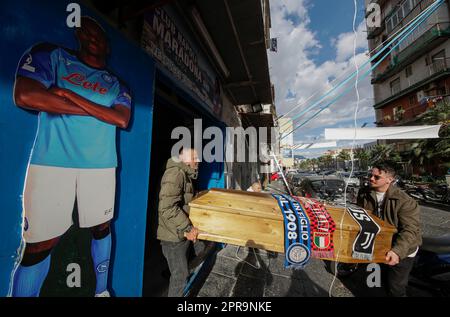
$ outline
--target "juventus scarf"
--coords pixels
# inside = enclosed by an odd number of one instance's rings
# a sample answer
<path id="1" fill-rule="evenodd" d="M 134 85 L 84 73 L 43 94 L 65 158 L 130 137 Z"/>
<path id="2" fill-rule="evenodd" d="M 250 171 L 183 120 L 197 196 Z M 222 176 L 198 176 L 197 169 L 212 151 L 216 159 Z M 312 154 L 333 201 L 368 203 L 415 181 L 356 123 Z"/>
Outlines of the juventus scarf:
<path id="1" fill-rule="evenodd" d="M 285 235 L 285 267 L 303 268 L 310 258 L 310 238 L 309 221 L 300 204 L 290 197 L 283 195 L 273 194 L 273 196 L 277 201 L 284 217 Z"/>
<path id="2" fill-rule="evenodd" d="M 337 226 L 323 204 L 315 200 L 299 197 L 295 197 L 304 207 L 310 221 L 311 235 L 311 256 L 317 258 L 330 259 L 334 259 L 334 243 L 333 236 Z"/>
<path id="3" fill-rule="evenodd" d="M 359 224 L 360 230 L 357 237 L 354 242 L 353 247 L 352 257 L 356 259 L 372 261 L 373 257 L 374 245 L 376 236 L 380 232 L 380 228 L 376 222 L 368 215 L 367 211 L 360 207 L 352 205 L 353 206 L 346 208 L 354 220 Z"/>

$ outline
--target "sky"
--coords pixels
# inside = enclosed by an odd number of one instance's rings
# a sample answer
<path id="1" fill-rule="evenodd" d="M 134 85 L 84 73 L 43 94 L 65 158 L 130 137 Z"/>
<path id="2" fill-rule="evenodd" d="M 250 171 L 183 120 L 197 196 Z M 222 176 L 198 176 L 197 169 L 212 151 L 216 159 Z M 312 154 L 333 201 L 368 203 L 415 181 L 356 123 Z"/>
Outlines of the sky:
<path id="1" fill-rule="evenodd" d="M 349 128 L 355 126 L 355 113 L 357 108 L 356 125 L 360 128 L 365 122 L 367 127 L 374 127 L 375 117 L 372 86 L 369 73 L 363 78 L 368 68 L 360 69 L 357 94 L 354 80 L 328 97 L 322 102 L 316 103 L 323 95 L 356 70 L 356 66 L 360 66 L 369 60 L 364 15 L 364 0 L 275 0 L 271 0 L 271 38 L 277 38 L 278 52 L 269 52 L 269 63 L 271 78 L 275 88 L 275 100 L 278 116 L 284 115 L 300 103 L 301 107 L 287 114 L 288 117 L 298 117 L 294 122 L 295 127 L 306 123 L 294 133 L 294 143 L 323 140 L 325 128 Z M 296 152 L 309 158 L 316 157 L 328 149 L 322 150 Z M 319 109 L 327 104 L 332 104 L 315 118 L 307 123 L 304 122 Z M 338 147 L 350 147 L 353 141 L 338 141 Z M 346 89 L 350 91 L 333 103 L 335 97 Z M 356 38 L 353 28 L 356 1 L 357 12 L 356 21 Z M 310 110 L 304 110 L 314 105 L 318 106 Z M 353 55 L 356 42 L 356 56 Z M 314 94 L 313 98 L 307 99 Z"/>

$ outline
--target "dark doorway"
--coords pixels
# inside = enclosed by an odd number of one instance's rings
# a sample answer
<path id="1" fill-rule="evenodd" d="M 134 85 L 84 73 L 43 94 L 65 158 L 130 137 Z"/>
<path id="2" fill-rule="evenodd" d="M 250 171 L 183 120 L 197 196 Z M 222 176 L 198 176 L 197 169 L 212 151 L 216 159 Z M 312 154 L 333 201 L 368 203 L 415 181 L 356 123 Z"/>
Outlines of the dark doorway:
<path id="1" fill-rule="evenodd" d="M 223 128 L 223 126 L 205 112 L 189 98 L 183 98 L 170 87 L 174 86 L 162 77 L 157 75 L 155 85 L 155 99 L 153 113 L 152 141 L 147 218 L 146 245 L 145 250 L 144 269 L 143 296 L 158 297 L 167 295 L 169 276 L 167 263 L 162 253 L 160 243 L 156 238 L 158 223 L 158 197 L 161 179 L 164 173 L 166 164 L 171 155 L 172 146 L 179 141 L 171 139 L 172 130 L 177 127 L 187 127 L 194 137 L 194 119 L 202 119 L 203 130 L 209 126 L 215 125 Z M 199 164 L 199 179 L 194 183 L 194 187 L 197 192 L 211 187 L 220 187 L 223 179 L 223 163 L 203 163 Z M 194 145 L 193 138 L 190 144 Z"/>
<path id="2" fill-rule="evenodd" d="M 156 239 L 156 235 L 158 224 L 158 197 L 161 179 L 164 173 L 166 164 L 171 155 L 172 146 L 179 140 L 172 140 L 171 137 L 172 130 L 177 127 L 186 127 L 192 131 L 190 135 L 193 135 L 194 123 L 194 119 L 203 118 L 199 113 L 194 111 L 194 107 L 177 96 L 173 92 L 165 83 L 157 80 L 156 83 L 155 100 L 153 118 L 150 172 L 147 217 L 146 243 L 144 265 L 144 275 L 143 296 L 149 296 L 153 297 L 166 296 L 168 287 L 169 275 L 167 263 L 162 253 L 160 242 Z M 194 183 L 194 187 L 198 188 L 198 184 Z"/>

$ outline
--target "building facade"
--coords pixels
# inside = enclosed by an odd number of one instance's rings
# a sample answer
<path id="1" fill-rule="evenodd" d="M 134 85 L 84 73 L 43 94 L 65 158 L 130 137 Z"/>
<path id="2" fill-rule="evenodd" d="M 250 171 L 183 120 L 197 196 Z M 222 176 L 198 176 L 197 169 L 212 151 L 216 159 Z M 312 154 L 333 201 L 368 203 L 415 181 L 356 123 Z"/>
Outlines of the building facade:
<path id="1" fill-rule="evenodd" d="M 173 128 L 186 127 L 202 149 L 209 143 L 202 133 L 209 127 L 224 132 L 227 127 L 242 127 L 247 122 L 237 110 L 238 105 L 249 105 L 258 116 L 247 124 L 264 126 L 273 125 L 275 113 L 267 57 L 270 22 L 268 1 L 255 0 L 237 1 L 214 1 L 140 0 L 112 1 L 81 0 L 78 12 L 94 21 L 104 31 L 108 44 L 108 69 L 113 75 L 104 74 L 89 80 L 77 73 L 59 76 L 64 80 L 76 77 L 75 85 L 102 95 L 106 90 L 103 86 L 112 85 L 118 77 L 130 91 L 120 90 L 122 99 L 131 100 L 131 120 L 127 129 L 118 129 L 116 142 L 117 162 L 115 215 L 112 227 L 114 241 L 108 285 L 116 296 L 160 296 L 162 289 L 159 269 L 163 269 L 166 264 L 156 237 L 159 185 L 173 146 L 179 140 L 172 138 Z M 12 272 L 20 261 L 23 244 L 22 234 L 26 223 L 22 202 L 24 183 L 39 121 L 38 113 L 21 109 L 14 104 L 15 77 L 19 62 L 25 56 L 22 67 L 34 72 L 38 61 L 50 46 L 62 51 L 72 52 L 78 49 L 75 27 L 68 22 L 75 13 L 72 1 L 41 1 L 22 0 L 3 3 L 0 13 L 0 38 L 9 51 L 2 55 L 0 98 L 2 102 L 2 129 L 1 148 L 7 155 L 0 155 L 2 170 L 1 193 L 3 213 L 0 217 L 0 296 L 6 296 L 11 288 Z M 41 296 L 92 296 L 95 289 L 89 247 L 90 233 L 75 224 L 66 233 L 55 251 L 49 274 L 41 292 Z M 214 188 L 246 189 L 251 183 L 255 166 L 249 163 L 217 161 L 200 163 L 196 191 Z M 82 287 L 69 287 L 66 283 L 68 266 L 72 263 L 78 264 L 82 273 Z M 74 67 L 73 62 L 66 57 L 56 57 L 53 62 L 62 70 Z M 30 48 L 37 46 L 43 50 L 39 58 L 31 56 Z M 258 105 L 270 105 L 265 115 L 258 113 Z M 92 148 L 101 147 L 106 141 L 101 138 Z M 193 274 L 189 283 L 190 287 L 197 275 Z M 196 134 L 199 130 L 201 134 L 198 142 Z M 201 118 L 202 126 L 195 125 Z M 42 73 L 51 76 L 54 72 Z"/>
<path id="2" fill-rule="evenodd" d="M 375 102 L 376 122 L 378 126 L 388 126 L 413 125 L 436 101 L 447 97 L 450 92 L 450 25 L 448 0 L 436 10 L 372 72 L 372 80 Z M 377 3 L 381 9 L 381 25 L 377 27 L 368 27 L 368 39 L 371 56 L 375 55 L 400 29 L 406 25 L 435 1 L 429 0 L 366 0 L 366 7 L 373 3 Z"/>

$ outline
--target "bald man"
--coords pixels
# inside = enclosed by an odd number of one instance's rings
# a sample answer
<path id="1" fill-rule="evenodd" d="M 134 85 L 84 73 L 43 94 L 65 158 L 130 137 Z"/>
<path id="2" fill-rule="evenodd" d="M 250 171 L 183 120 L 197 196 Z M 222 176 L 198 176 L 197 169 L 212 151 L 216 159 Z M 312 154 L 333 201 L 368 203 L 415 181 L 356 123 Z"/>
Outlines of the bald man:
<path id="1" fill-rule="evenodd" d="M 26 176 L 24 196 L 24 239 L 26 243 L 24 255 L 14 275 L 12 296 L 25 297 L 37 297 L 49 270 L 52 249 L 72 224 L 72 214 L 76 198 L 80 227 L 91 229 L 92 235 L 91 251 L 96 277 L 95 297 L 110 297 L 107 285 L 111 245 L 110 223 L 114 213 L 115 189 L 115 176 L 117 164 L 116 141 L 116 128 L 126 129 L 131 115 L 131 96 L 126 86 L 105 67 L 109 49 L 106 33 L 96 21 L 88 17 L 83 17 L 79 28 L 74 31 L 79 44 L 79 51 L 74 51 L 47 43 L 38 44 L 26 51 L 18 65 L 13 99 L 18 107 L 39 112 L 39 126 Z"/>
<path id="2" fill-rule="evenodd" d="M 262 192 L 262 187 L 260 182 L 258 181 L 256 182 L 255 182 L 246 190 L 249 192 L 260 192 L 258 193 Z"/>
<path id="3" fill-rule="evenodd" d="M 167 261 L 171 275 L 170 279 L 168 297 L 182 297 L 183 293 L 189 273 L 188 268 L 188 251 L 191 241 L 196 242 L 198 234 L 198 229 L 193 227 L 189 219 L 189 205 L 194 195 L 193 180 L 197 179 L 198 171 L 198 157 L 197 152 L 193 149 L 183 149 L 178 158 L 171 158 L 167 161 L 166 170 L 162 178 L 158 206 L 159 220 L 157 232 L 157 236 L 161 243 L 163 253 Z"/>

